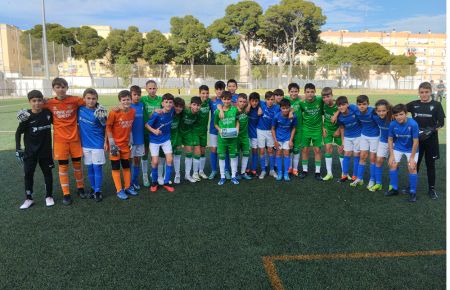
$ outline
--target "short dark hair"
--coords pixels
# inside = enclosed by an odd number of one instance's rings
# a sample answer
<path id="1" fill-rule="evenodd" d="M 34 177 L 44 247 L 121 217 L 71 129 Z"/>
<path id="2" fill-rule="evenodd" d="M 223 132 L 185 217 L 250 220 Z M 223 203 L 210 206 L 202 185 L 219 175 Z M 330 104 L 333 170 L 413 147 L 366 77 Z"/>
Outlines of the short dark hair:
<path id="1" fill-rule="evenodd" d="M 290 83 L 288 86 L 288 91 L 289 91 L 293 88 L 297 88 L 295 89 L 300 90 L 300 88 L 298 84 L 296 83 Z"/>
<path id="2" fill-rule="evenodd" d="M 68 83 L 64 78 L 60 78 L 58 77 L 54 79 L 53 78 L 52 84 L 52 88 L 53 88 L 57 85 L 61 86 L 68 87 Z"/>
<path id="3" fill-rule="evenodd" d="M 291 104 L 289 100 L 284 98 L 280 101 L 280 107 L 285 107 L 290 108 L 291 106 Z"/>
<path id="4" fill-rule="evenodd" d="M 369 104 L 369 99 L 367 95 L 359 95 L 356 100 L 358 104 L 360 104 L 366 102 Z"/>
<path id="5" fill-rule="evenodd" d="M 136 85 L 134 85 L 130 87 L 130 93 L 134 92 L 138 94 L 140 96 L 142 93 L 142 91 L 140 87 Z"/>
<path id="6" fill-rule="evenodd" d="M 209 87 L 206 85 L 201 85 L 199 88 L 199 92 L 204 91 L 208 91 L 209 93 Z"/>
<path id="7" fill-rule="evenodd" d="M 316 90 L 315 85 L 312 83 L 306 83 L 304 87 L 305 92 L 307 89 L 311 89 Z"/>
<path id="8" fill-rule="evenodd" d="M 191 99 L 191 104 L 196 104 L 201 105 L 202 102 L 200 97 L 198 96 L 193 96 Z"/>
<path id="9" fill-rule="evenodd" d="M 407 111 L 407 106 L 403 104 L 399 104 L 395 105 L 392 109 L 392 111 L 393 115 L 397 114 L 401 112 L 405 112 L 406 115 Z"/>
<path id="10" fill-rule="evenodd" d="M 333 94 L 332 89 L 331 87 L 324 87 L 321 92 L 322 97 L 323 96 L 327 95 L 331 95 Z"/>
<path id="11" fill-rule="evenodd" d="M 44 97 L 41 91 L 37 90 L 33 90 L 31 91 L 27 94 L 28 101 L 29 100 L 30 100 L 34 98 L 36 98 L 43 99 Z"/>
<path id="12" fill-rule="evenodd" d="M 267 91 L 265 94 L 265 99 L 269 99 L 270 98 L 274 95 L 272 91 Z"/>
<path id="13" fill-rule="evenodd" d="M 284 96 L 284 91 L 281 89 L 275 89 L 273 92 L 274 95 L 283 96 Z"/>
<path id="14" fill-rule="evenodd" d="M 131 99 L 131 94 L 129 90 L 123 90 L 118 93 L 118 96 L 119 102 L 122 98 L 126 97 L 130 97 Z"/>
<path id="15" fill-rule="evenodd" d="M 231 83 L 237 84 L 235 85 L 238 86 L 238 84 L 236 80 L 234 79 L 229 79 L 227 82 L 227 86 Z"/>
<path id="16" fill-rule="evenodd" d="M 247 94 L 243 93 L 239 93 L 238 95 L 238 99 L 241 98 L 245 99 L 246 101 L 248 99 Z"/>
<path id="17" fill-rule="evenodd" d="M 185 101 L 184 99 L 180 97 L 176 97 L 175 99 L 174 97 L 174 106 L 177 107 L 183 107 L 184 109 L 185 105 Z"/>
<path id="18" fill-rule="evenodd" d="M 258 100 L 259 102 L 260 98 L 260 94 L 257 92 L 252 92 L 251 94 L 250 92 L 249 99 L 250 100 Z"/>
<path id="19" fill-rule="evenodd" d="M 232 99 L 232 94 L 228 91 L 223 91 L 223 92 L 220 98 L 222 99 L 226 98 L 227 99 Z"/>
<path id="20" fill-rule="evenodd" d="M 172 94 L 168 93 L 167 93 L 163 95 L 162 98 L 163 102 L 165 100 L 170 100 L 174 101 L 174 96 Z"/>
<path id="21" fill-rule="evenodd" d="M 216 90 L 219 89 L 225 90 L 226 84 L 222 81 L 217 81 L 214 86 Z"/>
<path id="22" fill-rule="evenodd" d="M 96 90 L 92 88 L 87 88 L 83 93 L 83 98 L 88 94 L 95 95 L 98 99 L 98 94 Z"/>
<path id="23" fill-rule="evenodd" d="M 349 103 L 348 100 L 346 96 L 339 96 L 336 100 L 336 105 L 339 106 L 344 104 L 348 104 Z"/>
<path id="24" fill-rule="evenodd" d="M 151 83 L 155 84 L 157 87 L 157 84 L 155 80 L 149 79 L 151 80 L 149 80 L 145 83 L 145 87 L 146 86 Z"/>
<path id="25" fill-rule="evenodd" d="M 431 83 L 429 82 L 422 82 L 419 86 L 419 90 L 422 89 L 427 89 L 431 91 L 432 89 Z"/>

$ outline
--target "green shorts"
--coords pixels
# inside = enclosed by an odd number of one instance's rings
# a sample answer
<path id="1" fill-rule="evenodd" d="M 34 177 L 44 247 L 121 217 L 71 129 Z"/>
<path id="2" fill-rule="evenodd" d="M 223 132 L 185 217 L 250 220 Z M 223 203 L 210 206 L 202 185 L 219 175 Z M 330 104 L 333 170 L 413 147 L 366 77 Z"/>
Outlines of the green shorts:
<path id="1" fill-rule="evenodd" d="M 237 155 L 237 138 L 228 138 L 224 139 L 220 137 L 220 134 L 218 137 L 218 145 L 217 150 L 218 156 L 220 160 L 225 160 L 227 151 L 228 148 L 228 151 L 230 158 L 235 158 Z"/>
<path id="2" fill-rule="evenodd" d="M 237 141 L 237 148 L 240 152 L 241 150 L 243 155 L 244 156 L 248 157 L 250 154 L 250 141 L 248 135 L 244 135 L 246 136 L 238 136 Z"/>
<path id="3" fill-rule="evenodd" d="M 181 144 L 184 146 L 198 146 L 199 144 L 199 136 L 193 131 L 189 131 L 191 132 L 181 133 L 180 132 L 179 138 L 180 136 Z"/>
<path id="4" fill-rule="evenodd" d="M 206 132 L 204 133 L 202 133 L 198 135 L 199 143 L 200 146 L 202 147 L 206 147 L 207 145 L 207 138 L 208 136 Z"/>
<path id="5" fill-rule="evenodd" d="M 302 147 L 302 136 L 303 130 L 298 128 L 297 129 L 295 135 L 294 133 L 293 144 L 293 148 L 292 150 L 294 153 L 295 154 L 299 153 Z"/>
<path id="6" fill-rule="evenodd" d="M 321 130 L 317 133 L 312 134 L 304 131 L 303 134 L 301 143 L 303 148 L 314 146 L 312 147 L 320 147 L 323 145 L 322 130 Z"/>
<path id="7" fill-rule="evenodd" d="M 342 145 L 342 141 L 341 136 L 335 137 L 332 135 L 336 132 L 328 132 L 327 130 L 327 134 L 324 138 L 324 144 L 336 144 L 334 145 L 340 146 Z"/>

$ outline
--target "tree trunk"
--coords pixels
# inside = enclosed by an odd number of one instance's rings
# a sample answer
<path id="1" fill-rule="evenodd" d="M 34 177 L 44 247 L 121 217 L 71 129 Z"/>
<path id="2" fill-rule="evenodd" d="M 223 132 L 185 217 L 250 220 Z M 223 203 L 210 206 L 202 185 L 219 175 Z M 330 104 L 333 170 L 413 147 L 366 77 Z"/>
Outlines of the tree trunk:
<path id="1" fill-rule="evenodd" d="M 93 88 L 94 84 L 94 78 L 91 71 L 90 67 L 89 60 L 85 60 L 85 62 L 87 66 L 88 73 L 91 81 L 91 85 Z"/>
<path id="2" fill-rule="evenodd" d="M 194 67 L 194 58 L 192 58 L 191 61 L 191 83 L 190 85 L 192 86 L 190 86 L 193 90 L 195 86 L 195 85 L 194 81 L 195 83 Z"/>
<path id="3" fill-rule="evenodd" d="M 283 88 L 282 81 L 282 75 L 284 64 L 280 61 L 278 61 L 278 88 Z"/>

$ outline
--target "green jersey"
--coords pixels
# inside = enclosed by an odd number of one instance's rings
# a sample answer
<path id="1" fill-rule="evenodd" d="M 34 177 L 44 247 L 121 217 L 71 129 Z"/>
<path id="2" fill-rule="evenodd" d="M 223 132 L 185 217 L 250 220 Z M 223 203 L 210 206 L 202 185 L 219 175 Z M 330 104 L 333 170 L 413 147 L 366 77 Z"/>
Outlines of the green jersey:
<path id="1" fill-rule="evenodd" d="M 243 112 L 237 112 L 237 118 L 239 121 L 239 132 L 238 136 L 239 138 L 243 137 L 248 138 L 248 116 L 246 112 L 245 111 Z"/>
<path id="2" fill-rule="evenodd" d="M 161 109 L 162 97 L 158 96 L 153 97 L 147 96 L 143 96 L 141 99 L 142 104 L 143 102 L 144 108 L 144 122 L 147 123 L 150 117 L 153 113 L 155 109 Z"/>
<path id="3" fill-rule="evenodd" d="M 303 121 L 301 116 L 302 116 L 300 108 L 300 104 L 301 100 L 302 99 L 298 98 L 295 100 L 291 99 L 291 97 L 289 96 L 285 96 L 285 98 L 289 100 L 294 113 L 296 114 L 297 118 L 297 124 L 296 128 L 299 129 L 301 129 L 303 125 Z"/>
<path id="4" fill-rule="evenodd" d="M 225 128 L 236 128 L 237 112 L 237 108 L 232 106 L 227 111 L 223 111 L 225 117 L 221 119 L 219 118 L 220 110 L 216 110 L 215 113 L 214 120 L 214 124 L 220 126 L 218 127 L 222 129 Z"/>
<path id="5" fill-rule="evenodd" d="M 322 97 L 315 96 L 312 101 L 305 100 L 300 102 L 301 115 L 303 120 L 303 125 L 304 129 L 312 133 L 318 131 L 322 132 L 322 127 L 323 119 L 322 121 L 323 107 L 323 101 Z"/>
<path id="6" fill-rule="evenodd" d="M 197 112 L 196 114 L 192 113 L 191 108 L 186 108 L 188 109 L 184 109 L 181 118 L 179 125 L 179 131 L 181 134 L 185 134 L 191 132 L 196 124 L 199 115 Z"/>
<path id="7" fill-rule="evenodd" d="M 195 127 L 196 131 L 200 133 L 207 133 L 208 124 L 209 120 L 210 105 L 210 101 L 208 98 L 206 101 L 202 102 L 198 115 L 198 120 Z"/>
<path id="8" fill-rule="evenodd" d="M 330 106 L 326 104 L 325 103 L 323 107 L 324 117 L 324 127 L 327 131 L 331 132 L 335 132 L 338 128 L 339 126 L 337 123 L 337 122 L 333 124 L 331 121 L 331 118 L 335 113 L 338 109 L 336 103 L 334 103 L 334 105 L 330 107 Z"/>

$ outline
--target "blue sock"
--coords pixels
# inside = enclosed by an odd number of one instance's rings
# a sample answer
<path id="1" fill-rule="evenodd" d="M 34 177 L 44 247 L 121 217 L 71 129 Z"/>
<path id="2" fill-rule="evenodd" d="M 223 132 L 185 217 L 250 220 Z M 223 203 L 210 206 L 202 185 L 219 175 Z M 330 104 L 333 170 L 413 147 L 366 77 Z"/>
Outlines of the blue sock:
<path id="1" fill-rule="evenodd" d="M 230 160 L 230 156 L 227 150 L 225 161 L 225 170 L 229 172 L 231 172 Z"/>
<path id="2" fill-rule="evenodd" d="M 417 183 L 417 176 L 418 178 L 417 174 L 409 174 L 410 182 L 410 193 L 416 193 Z"/>
<path id="3" fill-rule="evenodd" d="M 256 171 L 257 167 L 258 159 L 258 154 L 256 153 L 252 153 L 252 162 L 251 169 L 252 171 Z"/>
<path id="4" fill-rule="evenodd" d="M 152 166 L 151 177 L 152 175 L 152 182 L 155 183 L 158 181 L 158 169 L 157 167 L 153 168 Z"/>
<path id="5" fill-rule="evenodd" d="M 264 154 L 260 156 L 260 163 L 261 171 L 266 171 L 265 164 L 265 160 L 266 156 Z"/>
<path id="6" fill-rule="evenodd" d="M 93 165 L 94 172 L 95 176 L 95 184 L 94 191 L 97 192 L 101 192 L 102 186 L 102 180 L 103 176 L 102 171 L 102 166 L 104 165 Z"/>
<path id="7" fill-rule="evenodd" d="M 376 184 L 380 184 L 381 186 L 382 182 L 382 174 L 383 168 L 381 165 L 380 167 L 376 166 L 375 174 Z"/>
<path id="8" fill-rule="evenodd" d="M 280 156 L 276 156 L 276 160 L 277 166 L 278 175 L 281 176 L 282 174 L 282 157 Z M 273 168 L 273 166 L 271 163 L 271 168 Z"/>
<path id="9" fill-rule="evenodd" d="M 141 165 L 132 165 L 133 172 L 132 175 L 132 184 L 134 184 L 138 185 L 139 183 L 140 166 Z"/>
<path id="10" fill-rule="evenodd" d="M 359 164 L 358 167 L 357 174 L 357 178 L 361 180 L 363 180 L 364 176 L 365 164 Z"/>
<path id="11" fill-rule="evenodd" d="M 343 161 L 343 169 L 342 167 L 343 175 L 345 176 L 349 175 L 348 174 L 350 162 L 350 156 L 344 156 Z"/>
<path id="12" fill-rule="evenodd" d="M 217 156 L 218 158 L 217 152 L 210 152 L 210 157 L 211 169 L 212 171 L 217 172 Z"/>
<path id="13" fill-rule="evenodd" d="M 91 188 L 95 189 L 95 177 L 94 166 L 95 165 L 91 164 L 87 166 L 88 170 L 88 177 L 91 187 Z"/>
<path id="14" fill-rule="evenodd" d="M 375 174 L 376 176 L 376 164 L 374 163 L 370 163 L 370 181 L 375 181 L 376 177 Z"/>
<path id="15" fill-rule="evenodd" d="M 354 157 L 353 162 L 354 160 L 353 165 L 353 176 L 357 175 L 359 167 L 359 165 L 360 157 L 358 156 L 359 157 Z"/>
<path id="16" fill-rule="evenodd" d="M 398 190 L 398 171 L 396 170 L 390 170 L 390 185 L 391 185 L 393 189 Z"/>
<path id="17" fill-rule="evenodd" d="M 269 155 L 269 165 L 270 171 L 273 170 L 274 170 L 275 156 L 276 155 Z"/>
<path id="18" fill-rule="evenodd" d="M 288 156 L 286 157 L 285 155 L 284 160 L 284 174 L 287 175 L 288 175 L 288 171 L 290 166 L 290 162 L 291 160 L 290 156 Z"/>
<path id="19" fill-rule="evenodd" d="M 171 175 L 173 166 L 171 165 L 166 165 L 165 170 L 166 170 L 165 173 L 164 184 L 169 184 L 170 178 L 171 180 Z"/>

